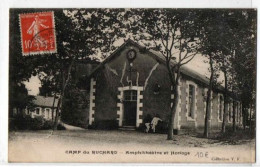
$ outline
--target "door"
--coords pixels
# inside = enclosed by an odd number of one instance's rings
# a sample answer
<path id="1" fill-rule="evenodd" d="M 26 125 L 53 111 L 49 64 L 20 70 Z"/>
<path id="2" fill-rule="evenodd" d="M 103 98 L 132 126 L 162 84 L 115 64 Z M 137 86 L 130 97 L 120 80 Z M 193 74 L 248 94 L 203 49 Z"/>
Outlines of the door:
<path id="1" fill-rule="evenodd" d="M 124 107 L 123 126 L 136 126 L 136 120 L 137 104 L 137 91 L 135 90 L 127 90 L 125 91 L 124 92 Z"/>

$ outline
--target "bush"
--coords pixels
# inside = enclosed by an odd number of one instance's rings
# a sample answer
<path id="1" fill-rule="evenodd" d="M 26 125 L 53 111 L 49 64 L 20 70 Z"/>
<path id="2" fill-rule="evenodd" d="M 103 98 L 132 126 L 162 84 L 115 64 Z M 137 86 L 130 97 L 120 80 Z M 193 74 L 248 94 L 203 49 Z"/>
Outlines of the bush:
<path id="1" fill-rule="evenodd" d="M 111 130 L 118 129 L 118 124 L 117 120 L 99 120 L 101 121 L 97 121 L 93 122 L 93 124 L 88 126 L 89 129 L 98 129 L 107 130 Z"/>
<path id="2" fill-rule="evenodd" d="M 146 127 L 144 123 L 142 123 L 139 125 L 140 126 L 136 128 L 136 130 L 141 132 L 145 132 Z"/>
<path id="3" fill-rule="evenodd" d="M 43 117 L 41 116 L 36 116 L 35 118 L 31 118 L 30 129 L 33 130 L 39 130 L 43 129 L 45 121 Z"/>
<path id="4" fill-rule="evenodd" d="M 168 124 L 167 123 L 163 121 L 159 121 L 156 127 L 156 133 L 163 133 L 163 134 L 167 133 L 168 128 Z"/>
<path id="5" fill-rule="evenodd" d="M 12 130 L 26 130 L 30 129 L 31 122 L 33 121 L 31 117 L 29 116 L 21 116 L 23 115 L 19 116 L 15 118 L 10 120 L 9 125 L 9 129 Z"/>
<path id="6" fill-rule="evenodd" d="M 9 130 L 45 130 L 52 129 L 53 125 L 52 121 L 48 120 L 46 120 L 41 116 L 37 116 L 34 118 L 32 118 L 28 115 L 24 116 L 20 116 L 9 120 Z M 66 129 L 64 127 L 62 128 L 60 125 L 60 129 Z"/>
<path id="7" fill-rule="evenodd" d="M 44 130 L 52 129 L 54 124 L 53 122 L 49 120 L 45 120 L 44 124 L 42 128 Z"/>
<path id="8" fill-rule="evenodd" d="M 66 130 L 66 129 L 63 125 L 59 123 L 57 126 L 57 130 Z"/>

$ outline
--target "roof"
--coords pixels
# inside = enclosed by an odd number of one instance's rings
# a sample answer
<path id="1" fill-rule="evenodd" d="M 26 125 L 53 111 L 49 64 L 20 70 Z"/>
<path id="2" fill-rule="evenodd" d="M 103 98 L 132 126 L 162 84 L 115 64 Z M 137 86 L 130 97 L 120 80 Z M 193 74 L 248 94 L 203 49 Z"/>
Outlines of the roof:
<path id="1" fill-rule="evenodd" d="M 159 52 L 152 49 L 146 49 L 144 45 L 143 47 L 142 45 L 137 43 L 130 39 L 129 39 L 124 43 L 117 49 L 108 57 L 101 63 L 96 67 L 90 75 L 90 77 L 96 73 L 104 64 L 111 60 L 112 60 L 113 57 L 128 44 L 131 44 L 139 48 L 140 49 L 144 49 L 151 54 L 148 54 L 157 60 L 163 63 L 165 63 L 165 59 L 163 55 Z M 206 76 L 199 73 L 185 66 L 182 66 L 180 70 L 181 73 L 192 78 L 193 79 L 197 81 L 199 81 L 203 83 L 208 85 L 209 84 L 209 80 Z M 173 65 L 175 63 L 174 60 L 171 60 L 171 64 Z"/>
<path id="2" fill-rule="evenodd" d="M 180 71 L 181 73 L 190 77 L 203 83 L 208 84 L 209 84 L 209 79 L 205 76 L 207 75 L 203 75 L 185 66 L 181 66 Z M 164 61 L 165 61 L 165 59 L 163 55 L 159 52 L 151 49 L 149 49 L 149 51 Z M 171 60 L 171 64 L 174 64 L 175 63 L 174 60 Z"/>
<path id="3" fill-rule="evenodd" d="M 35 100 L 34 98 L 33 102 L 36 106 L 51 107 L 53 106 L 54 97 L 49 97 L 39 96 L 35 96 Z M 54 107 L 57 107 L 58 102 L 58 98 L 57 100 L 56 98 Z"/>

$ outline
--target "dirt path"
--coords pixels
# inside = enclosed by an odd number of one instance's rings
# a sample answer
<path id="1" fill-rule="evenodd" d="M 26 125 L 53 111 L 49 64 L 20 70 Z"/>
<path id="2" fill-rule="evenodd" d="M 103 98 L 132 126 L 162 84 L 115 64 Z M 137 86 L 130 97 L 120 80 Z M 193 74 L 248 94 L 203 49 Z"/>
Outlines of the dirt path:
<path id="1" fill-rule="evenodd" d="M 23 132 L 11 132 L 9 135 L 9 160 L 15 162 L 22 162 L 26 161 L 35 162 L 101 162 L 110 162 L 114 161 L 121 162 L 202 162 L 223 162 L 227 163 L 234 162 L 252 162 L 254 159 L 255 151 L 253 151 L 255 146 L 255 140 L 249 140 L 235 145 L 231 145 L 222 141 L 207 139 L 186 135 L 175 136 L 175 140 L 171 141 L 166 140 L 166 135 L 160 134 L 146 134 L 133 131 L 109 131 L 85 130 L 83 131 L 56 131 L 51 135 L 51 131 Z M 109 153 L 101 153 L 103 151 L 108 151 Z M 112 152 L 117 153 L 112 155 Z"/>

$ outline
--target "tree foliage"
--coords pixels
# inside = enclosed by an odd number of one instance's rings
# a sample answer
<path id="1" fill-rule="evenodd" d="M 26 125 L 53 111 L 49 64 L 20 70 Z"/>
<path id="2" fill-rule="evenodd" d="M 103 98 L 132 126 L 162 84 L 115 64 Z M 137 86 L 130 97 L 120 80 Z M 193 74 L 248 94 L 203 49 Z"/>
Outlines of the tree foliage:
<path id="1" fill-rule="evenodd" d="M 159 9 L 134 9 L 127 12 L 126 17 L 129 21 L 129 27 L 132 31 L 134 38 L 139 41 L 143 41 L 144 45 L 149 48 L 153 48 L 161 53 L 165 59 L 165 63 L 168 70 L 169 81 L 173 89 L 174 98 L 172 107 L 170 109 L 169 113 L 170 113 L 168 137 L 169 140 L 173 139 L 174 119 L 177 107 L 179 96 L 178 86 L 180 78 L 180 68 L 184 65 L 188 63 L 196 56 L 199 51 L 199 42 L 198 38 L 200 35 L 200 28 L 201 26 L 197 16 L 197 10 Z"/>
<path id="2" fill-rule="evenodd" d="M 213 11 L 207 11 L 202 13 L 203 31 L 202 46 L 204 55 L 212 59 L 215 64 L 215 68 L 213 68 L 212 74 L 219 72 L 223 72 L 224 76 L 223 81 L 224 79 L 224 116 L 222 130 L 224 133 L 228 108 L 227 107 L 228 103 L 233 102 L 234 108 L 233 114 L 235 119 L 236 100 L 241 99 L 244 107 L 249 105 L 253 101 L 255 92 L 255 76 L 256 48 L 255 38 L 256 34 L 256 12 L 253 10 L 215 10 Z M 235 120 L 233 120 L 233 128 L 235 131 Z M 232 97 L 232 102 L 229 97 Z"/>

